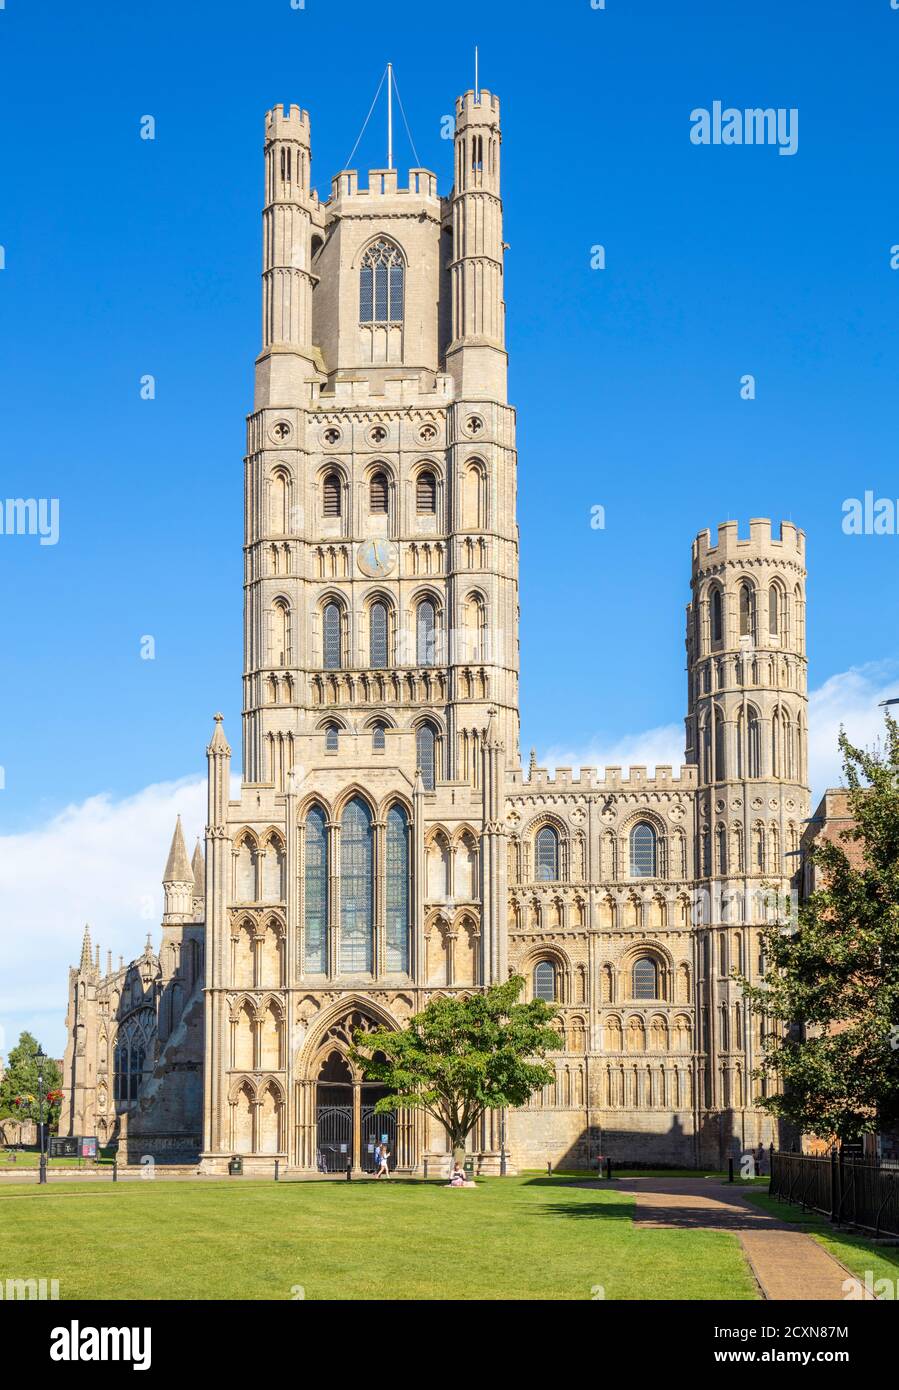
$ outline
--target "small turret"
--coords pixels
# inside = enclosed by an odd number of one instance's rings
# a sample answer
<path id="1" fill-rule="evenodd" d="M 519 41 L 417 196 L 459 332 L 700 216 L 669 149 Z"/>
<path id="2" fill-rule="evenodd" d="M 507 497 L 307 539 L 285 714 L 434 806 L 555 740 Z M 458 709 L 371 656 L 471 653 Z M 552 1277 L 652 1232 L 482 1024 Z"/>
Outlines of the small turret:
<path id="1" fill-rule="evenodd" d="M 500 194 L 500 131 L 498 98 L 483 90 L 469 91 L 457 99 L 455 121 L 455 178 L 452 198 L 453 256 L 450 268 L 452 287 L 452 341 L 447 353 L 447 366 L 462 399 L 506 400 L 506 355 L 504 347 L 503 233 Z"/>
<path id="2" fill-rule="evenodd" d="M 163 885 L 165 898 L 164 918 L 168 920 L 175 918 L 192 917 L 194 910 L 194 871 L 188 858 L 181 823 L 180 814 L 177 819 L 163 878 Z"/>

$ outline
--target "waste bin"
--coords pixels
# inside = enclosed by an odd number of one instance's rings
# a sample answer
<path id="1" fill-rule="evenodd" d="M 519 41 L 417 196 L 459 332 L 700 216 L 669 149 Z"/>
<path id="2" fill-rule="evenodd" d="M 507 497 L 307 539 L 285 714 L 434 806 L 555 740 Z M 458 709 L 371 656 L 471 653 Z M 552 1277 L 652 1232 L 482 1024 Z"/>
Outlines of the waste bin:
<path id="1" fill-rule="evenodd" d="M 243 1161 L 241 1156 L 233 1156 L 229 1162 L 228 1167 L 229 1175 L 234 1176 L 239 1176 L 243 1174 Z"/>

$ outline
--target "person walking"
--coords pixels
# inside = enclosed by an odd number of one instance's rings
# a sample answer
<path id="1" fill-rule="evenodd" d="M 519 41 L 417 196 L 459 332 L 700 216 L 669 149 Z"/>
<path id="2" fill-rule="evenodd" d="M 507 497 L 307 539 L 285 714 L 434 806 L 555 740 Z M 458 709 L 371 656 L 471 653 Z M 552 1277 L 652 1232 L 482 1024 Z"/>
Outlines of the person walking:
<path id="1" fill-rule="evenodd" d="M 389 1160 L 390 1152 L 386 1143 L 382 1142 L 378 1147 L 376 1151 L 376 1160 L 378 1164 L 378 1168 L 376 1174 L 376 1178 L 389 1178 Z"/>

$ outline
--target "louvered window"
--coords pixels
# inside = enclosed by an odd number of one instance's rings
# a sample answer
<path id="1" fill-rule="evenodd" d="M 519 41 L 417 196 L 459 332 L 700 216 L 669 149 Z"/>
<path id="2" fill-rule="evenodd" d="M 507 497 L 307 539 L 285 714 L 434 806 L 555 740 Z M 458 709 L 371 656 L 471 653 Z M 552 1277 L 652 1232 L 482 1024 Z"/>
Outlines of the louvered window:
<path id="1" fill-rule="evenodd" d="M 335 474 L 329 474 L 324 481 L 323 494 L 323 513 L 325 517 L 341 517 L 341 486 L 339 477 Z"/>
<path id="2" fill-rule="evenodd" d="M 436 510 L 436 479 L 433 472 L 426 470 L 418 475 L 416 483 L 416 509 L 419 514 L 433 514 Z"/>
<path id="3" fill-rule="evenodd" d="M 386 475 L 382 472 L 378 472 L 372 478 L 370 484 L 370 513 L 375 514 L 386 514 L 388 510 L 388 481 Z"/>

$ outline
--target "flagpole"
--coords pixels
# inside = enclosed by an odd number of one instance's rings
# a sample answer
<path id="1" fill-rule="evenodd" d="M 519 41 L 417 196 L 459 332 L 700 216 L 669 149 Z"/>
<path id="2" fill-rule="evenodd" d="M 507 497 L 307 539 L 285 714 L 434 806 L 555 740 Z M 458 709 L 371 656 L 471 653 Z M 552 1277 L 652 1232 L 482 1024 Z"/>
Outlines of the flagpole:
<path id="1" fill-rule="evenodd" d="M 387 67 L 388 85 L 388 169 L 393 170 L 393 130 L 392 107 L 392 90 L 393 84 L 392 63 L 388 63 Z"/>

